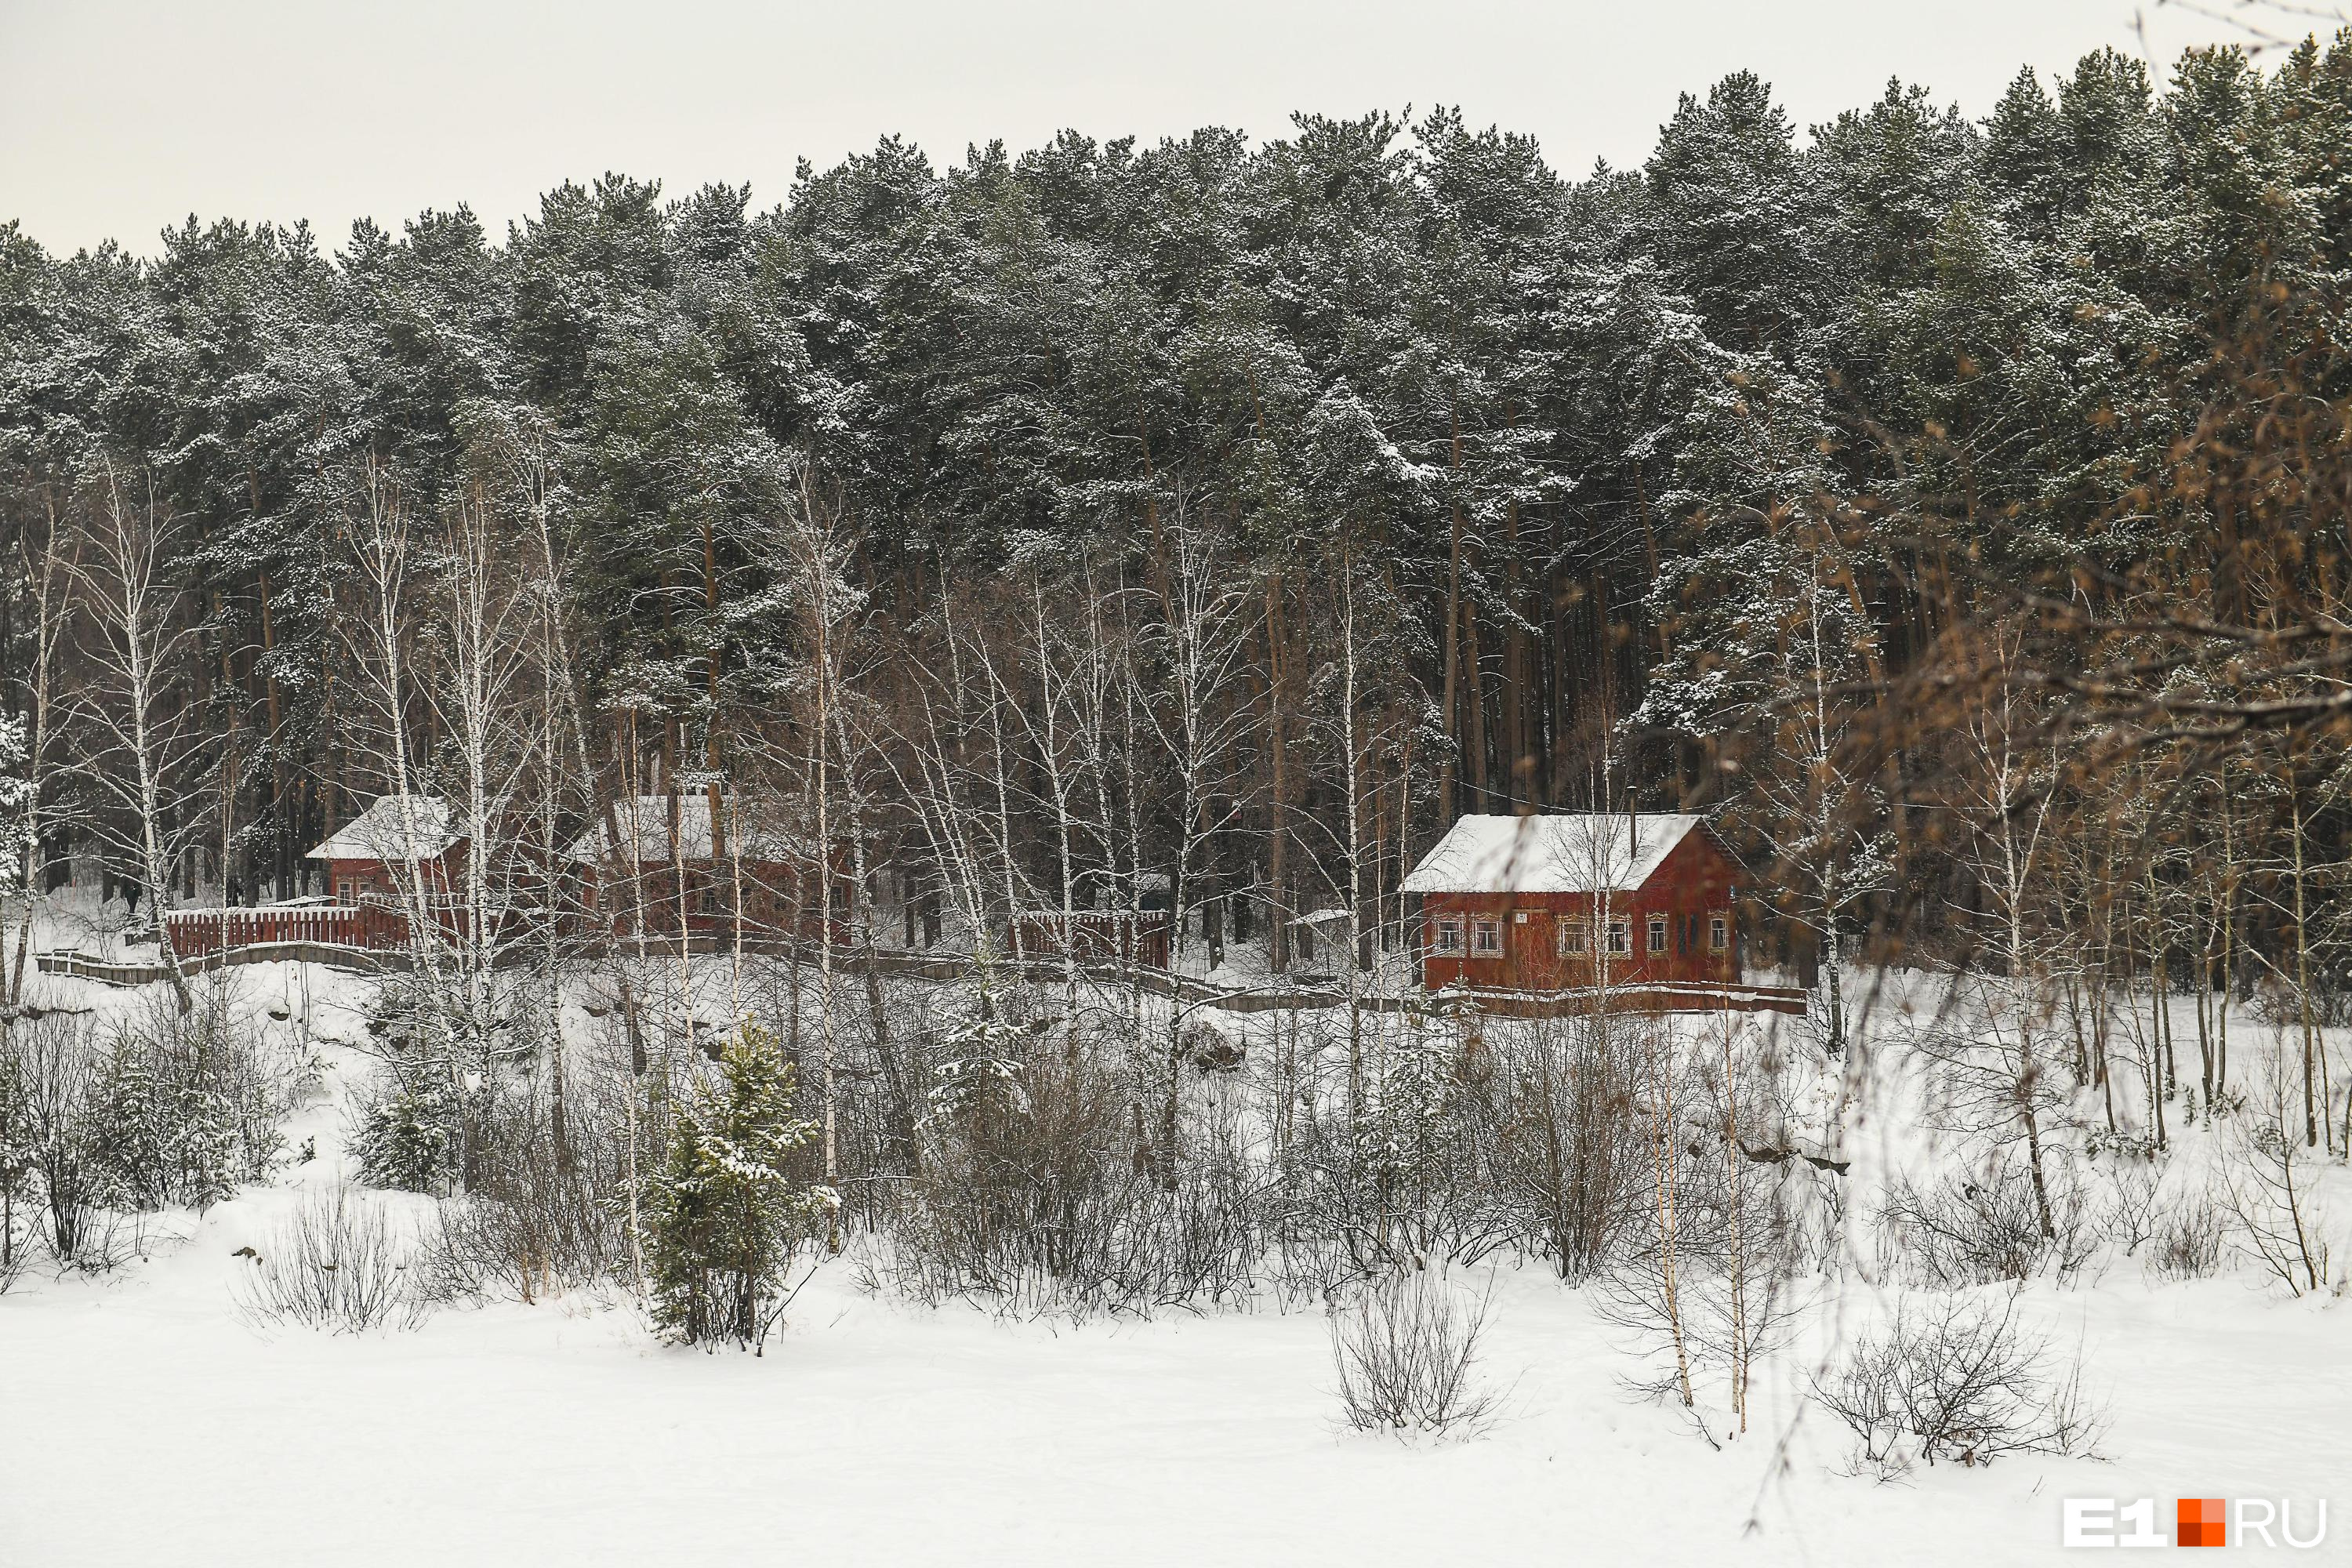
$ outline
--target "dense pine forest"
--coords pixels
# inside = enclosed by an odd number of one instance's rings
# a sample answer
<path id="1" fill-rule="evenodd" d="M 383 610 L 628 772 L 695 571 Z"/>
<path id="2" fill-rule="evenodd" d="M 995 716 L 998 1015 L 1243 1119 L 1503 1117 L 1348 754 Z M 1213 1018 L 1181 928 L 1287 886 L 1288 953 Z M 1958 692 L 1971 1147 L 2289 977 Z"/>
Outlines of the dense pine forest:
<path id="1" fill-rule="evenodd" d="M 1152 147 L 1069 135 L 1020 156 L 992 144 L 944 171 L 898 141 L 801 180 L 772 212 L 716 185 L 678 198 L 619 174 L 558 189 L 502 237 L 460 205 L 327 248 L 304 226 L 190 218 L 144 260 L 119 248 L 54 258 L 11 228 L 4 245 L 6 707 L 37 794 L 38 865 L 137 837 L 78 763 L 105 752 L 102 586 L 81 535 L 106 509 L 137 509 L 160 662 L 151 736 L 173 886 L 301 891 L 301 853 L 387 781 L 354 666 L 370 518 L 396 514 L 422 573 L 454 516 L 487 513 L 492 566 L 543 588 L 590 767 L 757 769 L 812 658 L 794 527 L 820 526 L 839 577 L 835 678 L 897 729 L 929 680 L 994 683 L 1026 716 L 1001 739 L 1024 820 L 1066 778 L 1039 749 L 1087 649 L 1114 649 L 1144 711 L 1108 742 L 1158 866 L 1183 860 L 1202 896 L 1300 910 L 1392 886 L 1398 863 L 1463 810 L 1704 808 L 1843 882 L 1804 921 L 1853 933 L 1935 866 L 1880 871 L 1869 843 L 1932 760 L 1906 735 L 1857 764 L 1853 732 L 1907 678 L 1945 664 L 2045 658 L 2050 617 L 2016 619 L 2012 649 L 1987 630 L 2017 607 L 2063 598 L 2093 641 L 2154 584 L 2199 583 L 2273 526 L 2339 549 L 2341 521 L 2305 500 L 2210 497 L 2216 455 L 2179 448 L 2212 419 L 2257 423 L 2281 400 L 2336 418 L 2332 337 L 2347 258 L 2352 44 L 2260 69 L 2233 50 L 2189 55 L 2160 91 L 2136 58 L 2097 54 L 2055 84 L 2023 72 L 1981 123 L 1904 84 L 1801 136 L 1750 75 L 1684 99 L 1643 168 L 1561 175 L 1531 141 L 1434 114 L 1300 121 L 1277 141 L 1213 128 Z M 2333 816 L 2326 744 L 2227 751 L 2280 798 L 2243 801 L 2253 855 L 2282 812 Z M 2230 622 L 2330 616 L 2332 560 L 2279 563 Z M 448 766 L 430 636 L 412 665 L 418 768 Z M 906 837 L 904 795 L 863 759 L 869 833 Z M 1045 832 L 1016 833 L 1022 874 L 1050 883 L 1055 848 Z M 2340 461 L 2326 429 L 2297 456 Z M 2238 377 L 2223 344 L 2264 362 Z"/>
<path id="2" fill-rule="evenodd" d="M 2188 54 L 2166 74 L 2105 51 L 2053 80 L 2024 70 L 1980 121 L 1903 82 L 1824 124 L 1801 128 L 1745 73 L 1683 98 L 1640 169 L 1554 170 L 1533 141 L 1440 110 L 1135 141 L 975 148 L 944 169 L 900 140 L 799 179 L 772 210 L 724 185 L 680 195 L 616 174 L 556 189 L 501 236 L 460 205 L 329 244 L 302 226 L 190 217 L 154 247 L 58 255 L 0 228 L 0 805 L 8 814 L 8 1007 L 45 921 L 104 918 L 133 942 L 163 911 L 325 893 L 309 849 L 383 795 L 444 801 L 470 841 L 467 934 L 370 1004 L 388 1078 L 358 1116 L 368 1179 L 429 1191 L 529 1189 L 531 1234 L 469 1232 L 472 1256 L 655 1280 L 688 1339 L 763 1334 L 759 1291 L 718 1300 L 708 1258 L 642 1255 L 646 1237 L 694 1232 L 707 1137 L 827 1194 L 762 1225 L 898 1226 L 897 1279 L 915 1294 L 1067 1289 L 1120 1305 L 1237 1297 L 1265 1251 L 1311 1236 L 1350 1258 L 1518 1247 L 1571 1277 L 1643 1258 L 1622 1310 L 1684 1341 L 1670 1201 L 1643 1247 L 1642 1161 L 1679 1158 L 1623 1120 L 1650 1060 L 1601 1032 L 1480 1078 L 1357 1008 L 1414 936 L 1402 877 L 1461 814 L 1703 812 L 1741 858 L 1745 962 L 1811 991 L 1807 1037 L 1835 1075 L 1872 977 L 1916 968 L 1977 988 L 1969 1026 L 1921 1043 L 2015 1166 L 2008 1273 L 2070 1244 L 2061 1135 L 2161 1150 L 2178 1121 L 2238 1103 L 2250 1015 L 2288 1043 L 2263 1148 L 2291 1192 L 2242 1223 L 2282 1249 L 2298 1153 L 2352 1149 L 2352 1095 L 2322 1033 L 2352 1010 L 2346 784 L 2352 780 L 2352 373 L 2342 346 L 2352 259 L 2352 33 L 2258 64 L 2233 48 Z M 718 1075 L 644 1092 L 702 1033 L 693 977 L 547 921 L 558 849 L 648 796 L 692 797 L 836 872 L 795 884 L 829 937 L 764 979 Z M 1178 970 L 1213 972 L 1234 948 L 1349 990 L 1345 1037 L 1254 1044 L 1286 1073 L 1338 1050 L 1334 1099 L 1285 1082 L 1265 1105 L 1278 1214 L 1227 1163 L 1235 1122 L 1188 1098 L 1218 1044 L 1139 993 L 1086 1012 L 1079 981 L 995 976 L 1026 912 L 1140 909 L 1169 915 Z M 199 1202 L 276 1158 L 265 1088 L 204 1080 L 228 1111 L 205 1151 L 149 1160 L 148 1197 Z M 613 1075 L 564 1065 L 562 978 L 608 974 Z M 957 952 L 975 977 L 961 1014 L 886 986 L 877 950 Z M 225 1028 L 177 969 L 167 1042 Z M 1723 1045 L 1717 1118 L 1738 1126 L 1748 1072 Z M 1747 1212 L 1736 1164 L 1719 1214 L 1736 1259 Z M 2317 1290 L 2326 1261 L 2285 1249 L 2273 1271 Z M 483 1084 L 528 1082 L 527 1121 Z"/>

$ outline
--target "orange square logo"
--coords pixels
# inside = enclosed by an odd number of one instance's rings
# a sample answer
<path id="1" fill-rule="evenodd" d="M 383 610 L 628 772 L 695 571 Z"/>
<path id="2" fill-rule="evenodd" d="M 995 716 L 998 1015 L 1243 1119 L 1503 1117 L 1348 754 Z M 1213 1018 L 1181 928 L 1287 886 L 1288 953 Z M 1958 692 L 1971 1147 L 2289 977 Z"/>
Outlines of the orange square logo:
<path id="1" fill-rule="evenodd" d="M 2221 1499 L 2177 1499 L 2177 1545 L 2182 1547 L 2221 1547 L 2226 1545 L 2226 1502 Z"/>

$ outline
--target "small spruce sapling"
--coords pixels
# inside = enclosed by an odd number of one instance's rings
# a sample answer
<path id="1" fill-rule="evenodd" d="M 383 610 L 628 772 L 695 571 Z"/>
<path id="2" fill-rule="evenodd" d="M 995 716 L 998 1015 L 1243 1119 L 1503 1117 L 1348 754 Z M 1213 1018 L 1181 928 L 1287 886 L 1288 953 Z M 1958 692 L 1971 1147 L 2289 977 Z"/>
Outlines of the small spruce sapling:
<path id="1" fill-rule="evenodd" d="M 794 1077 L 772 1034 L 754 1025 L 725 1048 L 716 1081 L 699 1089 L 678 1112 L 665 1164 L 648 1184 L 647 1225 L 654 1317 L 660 1330 L 684 1343 L 711 1345 L 729 1339 L 748 1349 L 761 1343 L 779 1310 L 782 1281 L 795 1251 L 823 1226 L 837 1200 L 828 1189 L 803 1185 L 794 1172 L 793 1153 L 816 1138 L 817 1125 L 796 1113 Z"/>

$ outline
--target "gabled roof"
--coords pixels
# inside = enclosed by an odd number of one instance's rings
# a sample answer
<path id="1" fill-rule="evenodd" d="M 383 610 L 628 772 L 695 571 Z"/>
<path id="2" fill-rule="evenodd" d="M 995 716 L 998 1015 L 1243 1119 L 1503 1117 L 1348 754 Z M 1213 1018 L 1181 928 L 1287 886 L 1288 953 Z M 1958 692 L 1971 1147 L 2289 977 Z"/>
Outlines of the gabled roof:
<path id="1" fill-rule="evenodd" d="M 308 859 L 370 859 L 391 863 L 404 863 L 438 858 L 464 837 L 453 831 L 449 807 L 439 798 L 415 794 L 381 795 L 353 820 L 305 855 Z"/>
<path id="2" fill-rule="evenodd" d="M 669 864 L 673 854 L 670 810 L 674 797 L 677 809 L 676 854 L 684 861 L 707 861 L 713 856 L 709 794 L 693 789 L 673 797 L 666 795 L 641 795 L 615 801 L 614 813 L 622 841 L 611 858 L 624 863 L 633 858 L 653 865 Z M 750 800 L 738 803 L 722 795 L 721 824 L 729 854 L 767 862 L 812 861 L 813 847 L 799 837 L 760 820 L 768 803 Z M 568 859 L 593 864 L 607 858 L 606 829 L 602 818 L 593 821 L 564 850 Z"/>
<path id="3" fill-rule="evenodd" d="M 1692 814 L 1618 814 L 1604 815 L 1467 816 L 1461 817 L 1402 884 L 1407 893 L 1586 893 L 1634 890 L 1647 881 L 1670 853 L 1694 831 L 1705 829 L 1705 818 Z"/>

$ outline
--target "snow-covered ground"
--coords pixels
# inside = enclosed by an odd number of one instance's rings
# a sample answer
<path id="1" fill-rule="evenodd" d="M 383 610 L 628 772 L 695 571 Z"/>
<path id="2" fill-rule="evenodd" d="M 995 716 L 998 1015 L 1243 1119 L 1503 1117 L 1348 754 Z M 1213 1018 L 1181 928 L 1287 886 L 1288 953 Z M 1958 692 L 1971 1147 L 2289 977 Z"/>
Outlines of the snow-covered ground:
<path id="1" fill-rule="evenodd" d="M 1324 1321 L 1312 1311 L 1008 1325 L 965 1307 L 929 1310 L 860 1293 L 845 1261 L 820 1269 L 761 1357 L 664 1347 L 625 1304 L 587 1300 L 442 1310 L 416 1331 L 355 1338 L 254 1331 L 235 1309 L 236 1248 L 260 1238 L 304 1185 L 337 1178 L 341 1112 L 332 1093 L 289 1128 L 320 1157 L 203 1215 L 163 1216 L 146 1258 L 101 1279 L 27 1278 L 0 1300 L 0 1565 L 677 1563 L 817 1560 L 831 1563 L 1423 1563 L 1494 1562 L 2005 1564 L 2059 1560 L 2063 1498 L 2154 1498 L 2168 1526 L 2175 1498 L 2257 1496 L 2332 1500 L 2328 1544 L 2299 1560 L 2352 1562 L 2352 1357 L 2344 1302 L 2281 1300 L 2246 1272 L 2184 1284 L 2150 1284 L 2128 1263 L 2077 1286 L 2033 1285 L 2027 1308 L 2067 1346 L 2079 1342 L 2111 1420 L 2104 1462 L 2025 1457 L 1882 1485 L 1840 1474 L 1846 1440 L 1801 1402 L 1801 1354 L 1759 1368 L 1752 1433 L 1716 1451 L 1669 1411 L 1626 1396 L 1620 1332 L 1538 1268 L 1499 1276 L 1486 1368 L 1510 1388 L 1505 1417 L 1482 1439 L 1417 1447 L 1340 1430 Z M 311 1002 L 323 1036 L 355 982 L 313 974 Z M 301 980 L 278 966 L 249 974 L 259 996 L 288 996 Z M 121 995 L 60 981 L 52 997 L 118 1005 Z M 362 1070 L 362 1057 L 329 1044 L 330 1082 Z M 1858 1319 L 1876 1303 L 1856 1289 L 1843 1310 Z"/>

